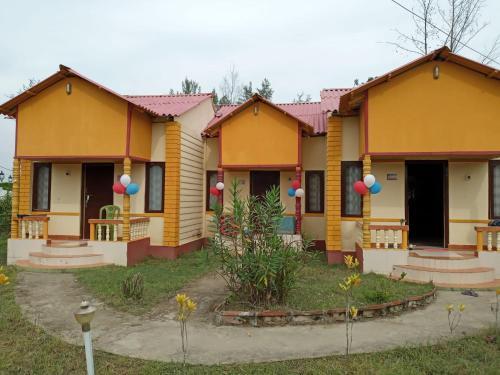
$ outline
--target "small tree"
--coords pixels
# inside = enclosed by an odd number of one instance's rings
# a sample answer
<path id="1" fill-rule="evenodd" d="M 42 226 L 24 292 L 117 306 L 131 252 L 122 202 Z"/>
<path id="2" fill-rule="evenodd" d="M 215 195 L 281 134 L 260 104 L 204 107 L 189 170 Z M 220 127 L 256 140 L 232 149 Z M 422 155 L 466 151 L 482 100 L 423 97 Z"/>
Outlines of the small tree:
<path id="1" fill-rule="evenodd" d="M 312 98 L 310 94 L 306 94 L 302 91 L 303 92 L 297 93 L 296 98 L 293 99 L 293 102 L 296 103 L 307 103 L 311 102 Z"/>
<path id="2" fill-rule="evenodd" d="M 199 83 L 194 80 L 188 79 L 187 76 L 182 82 L 181 84 L 182 88 L 182 93 L 187 95 L 188 94 L 197 94 L 201 92 L 201 87 Z"/>
<path id="3" fill-rule="evenodd" d="M 220 85 L 220 89 L 221 99 L 220 104 L 235 104 L 240 97 L 242 88 L 240 84 L 239 77 L 239 73 L 234 65 L 231 65 L 229 69 L 227 74 L 223 78 L 222 82 Z"/>
<path id="4" fill-rule="evenodd" d="M 353 272 L 342 281 L 339 285 L 345 296 L 345 315 L 346 337 L 346 350 L 345 355 L 348 356 L 350 352 L 352 344 L 352 336 L 354 320 L 357 317 L 358 309 L 352 305 L 353 295 L 353 289 L 358 286 L 361 282 L 360 274 L 354 271 L 359 267 L 359 262 L 350 255 L 344 257 L 344 262 L 347 268 Z"/>
<path id="5" fill-rule="evenodd" d="M 271 86 L 271 85 L 270 81 L 266 78 L 265 77 L 261 84 L 261 87 L 257 89 L 258 94 L 268 100 L 272 100 L 272 98 L 274 91 Z"/>
<path id="6" fill-rule="evenodd" d="M 240 103 L 244 103 L 245 102 L 252 97 L 254 93 L 253 90 L 252 86 L 252 82 L 250 81 L 248 85 L 243 85 L 242 90 L 242 92 L 238 102 Z"/>

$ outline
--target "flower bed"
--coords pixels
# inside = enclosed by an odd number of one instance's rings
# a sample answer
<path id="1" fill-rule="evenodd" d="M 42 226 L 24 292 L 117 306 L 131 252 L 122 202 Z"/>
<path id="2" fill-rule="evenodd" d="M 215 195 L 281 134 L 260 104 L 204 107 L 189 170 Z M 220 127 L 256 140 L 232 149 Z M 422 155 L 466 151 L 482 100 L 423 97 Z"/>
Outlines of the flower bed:
<path id="1" fill-rule="evenodd" d="M 219 325 L 253 326 L 255 327 L 272 326 L 297 325 L 340 323 L 345 321 L 345 308 L 336 308 L 325 310 L 318 310 L 302 311 L 292 310 L 288 311 L 278 310 L 250 311 L 229 311 L 224 310 L 225 304 L 221 304 L 215 310 L 215 323 Z M 410 311 L 415 309 L 424 307 L 429 304 L 435 299 L 436 293 L 436 289 L 421 295 L 409 297 L 403 300 L 398 300 L 380 304 L 366 305 L 358 308 L 358 313 L 357 320 L 371 319 L 386 316 L 397 315 L 405 311 Z"/>

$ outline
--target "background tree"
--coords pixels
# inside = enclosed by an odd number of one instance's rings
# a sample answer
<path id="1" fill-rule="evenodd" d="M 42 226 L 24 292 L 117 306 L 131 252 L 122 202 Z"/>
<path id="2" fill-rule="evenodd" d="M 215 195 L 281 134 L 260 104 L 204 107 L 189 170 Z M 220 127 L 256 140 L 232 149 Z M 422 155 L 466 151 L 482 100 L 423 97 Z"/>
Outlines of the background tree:
<path id="1" fill-rule="evenodd" d="M 197 94 L 201 92 L 201 87 L 199 83 L 194 80 L 188 79 L 187 77 L 182 81 L 181 85 L 182 89 L 182 93 L 187 95 L 190 94 Z"/>
<path id="2" fill-rule="evenodd" d="M 12 98 L 24 92 L 34 86 L 40 82 L 40 80 L 35 78 L 30 78 L 27 83 L 24 83 L 20 89 L 14 94 L 8 94 L 7 97 Z"/>
<path id="3" fill-rule="evenodd" d="M 261 84 L 261 88 L 257 88 L 257 93 L 263 97 L 268 100 L 272 100 L 272 98 L 274 91 L 271 87 L 270 81 L 266 78 L 264 78 Z"/>
<path id="4" fill-rule="evenodd" d="M 312 99 L 310 94 L 306 94 L 302 91 L 303 92 L 297 93 L 296 98 L 293 99 L 293 102 L 296 103 L 307 103 L 311 102 Z"/>
<path id="5" fill-rule="evenodd" d="M 211 93 L 212 93 L 212 99 L 215 106 L 218 107 L 219 105 L 219 100 L 218 95 L 215 89 L 216 88 L 214 88 Z"/>
<path id="6" fill-rule="evenodd" d="M 472 49 L 470 44 L 476 36 L 486 29 L 489 23 L 481 20 L 482 11 L 485 5 L 485 0 L 413 0 L 414 5 L 411 10 L 402 5 L 397 1 L 391 0 L 395 3 L 409 11 L 412 15 L 414 27 L 413 32 L 402 32 L 396 29 L 397 41 L 388 43 L 395 45 L 399 49 L 409 52 L 423 55 L 438 47 L 446 45 L 453 52 L 457 53 L 467 46 Z M 484 63 L 494 63 L 500 52 L 500 34 L 493 41 L 490 47 L 481 52 L 474 49 L 480 56 L 480 60 Z"/>
<path id="7" fill-rule="evenodd" d="M 223 78 L 222 82 L 220 86 L 220 94 L 221 98 L 220 100 L 220 104 L 236 104 L 241 95 L 242 88 L 239 81 L 239 74 L 235 66 L 231 65 L 227 73 Z"/>
<path id="8" fill-rule="evenodd" d="M 252 86 L 252 82 L 250 81 L 248 85 L 243 85 L 242 87 L 242 91 L 238 102 L 241 103 L 243 103 L 252 97 L 254 93 Z"/>

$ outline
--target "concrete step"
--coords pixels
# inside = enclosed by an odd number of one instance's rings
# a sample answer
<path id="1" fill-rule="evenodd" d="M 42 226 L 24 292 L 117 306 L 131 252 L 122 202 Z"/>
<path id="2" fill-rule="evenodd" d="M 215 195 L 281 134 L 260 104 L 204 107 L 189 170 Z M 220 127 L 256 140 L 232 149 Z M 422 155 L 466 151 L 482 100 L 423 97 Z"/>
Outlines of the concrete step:
<path id="1" fill-rule="evenodd" d="M 74 246 L 66 247 L 58 246 L 42 245 L 42 252 L 47 254 L 59 256 L 70 255 L 84 255 L 92 253 L 92 246 L 88 246 L 86 242 L 85 245 L 79 246 Z"/>
<path id="2" fill-rule="evenodd" d="M 58 266 L 50 265 L 45 265 L 34 263 L 29 260 L 18 260 L 16 263 L 17 266 L 28 269 L 33 269 L 54 270 L 75 269 L 92 268 L 103 267 L 111 264 L 105 263 L 100 263 L 81 265 L 62 265 Z"/>
<path id="3" fill-rule="evenodd" d="M 493 268 L 480 267 L 461 269 L 452 269 L 434 268 L 411 265 L 394 265 L 392 274 L 394 278 L 398 276 L 404 271 L 406 274 L 406 278 L 410 280 L 425 282 L 433 281 L 435 283 L 458 284 L 475 284 L 493 282 L 495 279 L 495 273 Z"/>
<path id="4" fill-rule="evenodd" d="M 480 263 L 479 259 L 473 256 L 453 257 L 423 256 L 412 254 L 408 258 L 408 265 L 416 266 L 421 267 L 441 269 L 449 269 L 447 270 L 459 269 L 476 268 L 480 267 Z"/>
<path id="5" fill-rule="evenodd" d="M 29 254 L 29 259 L 32 263 L 41 265 L 52 266 L 83 266 L 100 263 L 103 263 L 103 254 L 97 254 L 61 255 L 55 255 L 43 252 L 33 252 Z"/>
<path id="6" fill-rule="evenodd" d="M 70 248 L 87 246 L 88 245 L 87 241 L 71 240 L 50 240 L 50 238 L 47 242 L 47 246 L 49 247 L 60 248 Z"/>

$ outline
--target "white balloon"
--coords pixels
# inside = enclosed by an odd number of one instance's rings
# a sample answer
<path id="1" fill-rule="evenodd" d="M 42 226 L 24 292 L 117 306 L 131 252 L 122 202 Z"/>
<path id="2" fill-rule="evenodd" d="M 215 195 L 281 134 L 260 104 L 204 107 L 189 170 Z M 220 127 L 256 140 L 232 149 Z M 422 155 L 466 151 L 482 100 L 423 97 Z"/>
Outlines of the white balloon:
<path id="1" fill-rule="evenodd" d="M 123 174 L 120 178 L 120 183 L 125 187 L 127 187 L 131 182 L 131 177 L 129 175 L 125 174 Z"/>
<path id="2" fill-rule="evenodd" d="M 222 182 L 218 182 L 215 187 L 216 187 L 216 189 L 220 191 L 224 189 L 224 183 Z"/>
<path id="3" fill-rule="evenodd" d="M 305 193 L 304 189 L 300 188 L 298 188 L 295 192 L 295 196 L 301 198 L 299 197 L 303 197 L 305 194 Z"/>
<path id="4" fill-rule="evenodd" d="M 369 188 L 370 188 L 375 184 L 376 180 L 374 175 L 370 174 L 369 174 L 365 176 L 363 180 L 366 187 Z"/>

